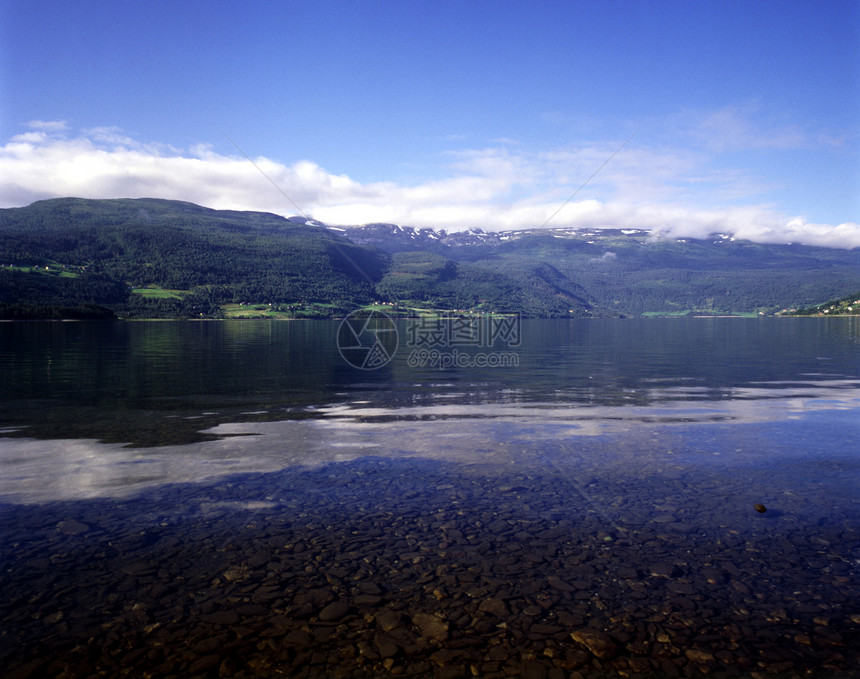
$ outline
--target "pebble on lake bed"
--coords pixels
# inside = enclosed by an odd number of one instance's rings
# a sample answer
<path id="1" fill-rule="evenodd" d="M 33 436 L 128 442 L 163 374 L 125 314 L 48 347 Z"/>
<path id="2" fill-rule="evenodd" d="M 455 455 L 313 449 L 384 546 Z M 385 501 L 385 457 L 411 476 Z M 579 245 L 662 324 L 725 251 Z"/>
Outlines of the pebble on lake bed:
<path id="1" fill-rule="evenodd" d="M 767 511 L 766 507 L 762 504 L 759 503 L 754 505 L 755 510 L 760 513 L 763 513 Z"/>

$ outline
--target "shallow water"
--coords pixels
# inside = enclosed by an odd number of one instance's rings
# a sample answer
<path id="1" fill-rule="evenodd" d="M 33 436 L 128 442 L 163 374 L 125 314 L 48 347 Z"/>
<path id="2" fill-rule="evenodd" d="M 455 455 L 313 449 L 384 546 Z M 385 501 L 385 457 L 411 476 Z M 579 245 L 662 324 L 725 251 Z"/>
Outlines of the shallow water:
<path id="1" fill-rule="evenodd" d="M 524 322 L 518 346 L 477 348 L 518 353 L 519 368 L 445 369 L 408 366 L 406 338 L 391 363 L 375 371 L 353 370 L 336 351 L 336 323 L 0 324 L 6 389 L 0 407 L 0 560 L 0 663 L 11 676 L 379 676 L 489 676 L 720 675 L 850 676 L 860 673 L 860 455 L 860 331 L 853 319 Z"/>

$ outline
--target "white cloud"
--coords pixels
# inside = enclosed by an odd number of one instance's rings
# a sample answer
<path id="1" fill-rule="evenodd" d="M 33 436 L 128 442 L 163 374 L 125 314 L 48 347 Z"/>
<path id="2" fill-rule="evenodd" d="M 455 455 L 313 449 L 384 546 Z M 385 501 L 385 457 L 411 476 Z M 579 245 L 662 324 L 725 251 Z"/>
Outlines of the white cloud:
<path id="1" fill-rule="evenodd" d="M 802 130 L 796 125 L 776 122 L 766 126 L 754 123 L 755 106 L 740 107 L 736 106 L 727 106 L 703 116 L 695 132 L 707 147 L 717 151 L 735 150 L 782 149 L 799 148 L 806 144 L 807 140 Z"/>
<path id="2" fill-rule="evenodd" d="M 742 171 L 712 170 L 704 152 L 638 145 L 623 149 L 570 203 L 558 208 L 617 148 L 617 144 L 591 144 L 536 151 L 508 145 L 449 153 L 449 177 L 412 185 L 384 182 L 361 183 L 345 175 L 333 174 L 307 159 L 288 165 L 263 157 L 253 159 L 219 154 L 207 143 L 183 150 L 156 143 L 142 144 L 115 128 L 95 128 L 72 135 L 64 122 L 32 121 L 25 132 L 9 139 L 0 149 L 0 206 L 18 206 L 49 197 L 72 196 L 96 198 L 154 197 L 189 201 L 217 209 L 256 210 L 288 215 L 296 213 L 291 200 L 307 214 L 330 224 L 357 224 L 377 221 L 453 230 L 474 227 L 495 230 L 538 227 L 557 211 L 549 226 L 644 228 L 675 237 L 704 237 L 717 231 L 757 241 L 794 242 L 844 248 L 860 247 L 860 225 L 851 222 L 835 225 L 814 223 L 758 203 L 703 209 L 701 195 L 753 200 L 764 185 Z"/>
<path id="3" fill-rule="evenodd" d="M 787 121 L 783 116 L 768 110 L 759 101 L 749 101 L 741 104 L 732 104 L 709 110 L 686 109 L 670 116 L 663 122 L 675 135 L 684 137 L 699 147 L 713 153 L 720 153 L 740 151 L 768 151 L 798 149 L 810 146 L 820 142 L 795 123 Z"/>
<path id="4" fill-rule="evenodd" d="M 26 126 L 34 130 L 39 130 L 51 132 L 56 132 L 68 130 L 68 125 L 66 121 L 50 121 L 34 120 L 27 123 Z"/>

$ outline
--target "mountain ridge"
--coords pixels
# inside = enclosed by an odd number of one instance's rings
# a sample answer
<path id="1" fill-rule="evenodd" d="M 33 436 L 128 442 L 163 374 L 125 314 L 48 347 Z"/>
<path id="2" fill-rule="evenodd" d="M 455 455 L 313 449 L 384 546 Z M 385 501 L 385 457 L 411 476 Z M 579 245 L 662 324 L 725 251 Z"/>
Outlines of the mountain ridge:
<path id="1" fill-rule="evenodd" d="M 756 243 L 717 233 L 706 239 L 662 238 L 644 229 L 553 228 L 487 232 L 480 229 L 452 231 L 377 223 L 352 226 L 330 226 L 308 217 L 284 217 L 270 213 L 215 210 L 187 202 L 158 199 L 95 200 L 63 197 L 0 210 L 0 303 L 55 306 L 102 305 L 125 317 L 219 317 L 242 314 L 244 307 L 264 305 L 275 315 L 343 315 L 353 308 L 377 302 L 392 306 L 501 312 L 546 317 L 703 313 L 772 313 L 842 297 L 860 288 L 860 251 L 800 245 Z"/>

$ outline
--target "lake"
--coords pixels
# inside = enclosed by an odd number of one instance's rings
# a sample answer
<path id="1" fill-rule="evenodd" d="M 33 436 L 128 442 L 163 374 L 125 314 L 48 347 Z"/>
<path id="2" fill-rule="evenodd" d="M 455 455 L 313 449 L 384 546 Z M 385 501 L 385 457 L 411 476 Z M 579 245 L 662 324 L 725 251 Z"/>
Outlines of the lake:
<path id="1" fill-rule="evenodd" d="M 714 318 L 527 320 L 496 318 L 390 319 L 379 313 L 338 321 L 265 321 L 0 323 L 0 666 L 6 676 L 476 676 L 581 677 L 616 676 L 858 676 L 860 665 L 860 318 Z"/>

